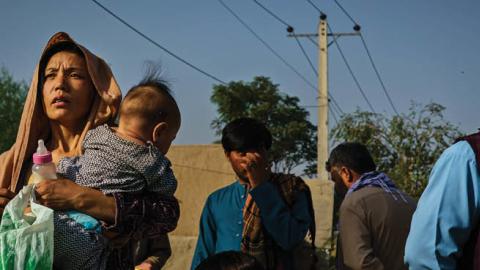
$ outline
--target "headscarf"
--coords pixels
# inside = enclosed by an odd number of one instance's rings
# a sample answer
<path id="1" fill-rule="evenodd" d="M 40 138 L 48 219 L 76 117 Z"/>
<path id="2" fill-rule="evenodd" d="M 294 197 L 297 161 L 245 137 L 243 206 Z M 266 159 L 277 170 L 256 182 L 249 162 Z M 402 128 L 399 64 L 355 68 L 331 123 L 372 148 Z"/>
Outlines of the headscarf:
<path id="1" fill-rule="evenodd" d="M 25 103 L 19 126 L 15 143 L 9 150 L 0 155 L 0 188 L 8 188 L 14 192 L 18 191 L 25 183 L 26 179 L 19 179 L 24 176 L 32 156 L 35 151 L 38 139 L 51 139 L 51 133 L 49 120 L 44 112 L 40 93 L 41 85 L 39 85 L 42 64 L 46 59 L 53 49 L 62 44 L 70 43 L 78 47 L 84 56 L 88 72 L 98 95 L 95 95 L 87 121 L 80 136 L 78 143 L 72 151 L 77 155 L 81 154 L 82 141 L 87 131 L 99 125 L 112 121 L 117 113 L 121 99 L 121 91 L 114 77 L 110 68 L 105 61 L 74 41 L 67 33 L 59 32 L 52 36 L 43 50 L 39 63 L 36 67 Z"/>

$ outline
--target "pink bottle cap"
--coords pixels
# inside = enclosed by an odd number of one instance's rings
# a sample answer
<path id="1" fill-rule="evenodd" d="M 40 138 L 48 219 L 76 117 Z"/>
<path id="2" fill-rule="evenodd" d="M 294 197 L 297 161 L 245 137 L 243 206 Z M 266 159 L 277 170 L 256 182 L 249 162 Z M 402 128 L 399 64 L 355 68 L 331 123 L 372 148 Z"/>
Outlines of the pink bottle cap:
<path id="1" fill-rule="evenodd" d="M 34 164 L 43 164 L 52 162 L 52 156 L 50 152 L 46 153 L 48 154 L 38 154 L 34 153 L 33 156 L 33 160 Z"/>
<path id="2" fill-rule="evenodd" d="M 52 157 L 51 152 L 49 152 L 45 146 L 44 142 L 41 138 L 39 141 L 38 139 L 38 146 L 37 150 L 33 155 L 33 160 L 34 164 L 43 164 L 52 162 Z"/>

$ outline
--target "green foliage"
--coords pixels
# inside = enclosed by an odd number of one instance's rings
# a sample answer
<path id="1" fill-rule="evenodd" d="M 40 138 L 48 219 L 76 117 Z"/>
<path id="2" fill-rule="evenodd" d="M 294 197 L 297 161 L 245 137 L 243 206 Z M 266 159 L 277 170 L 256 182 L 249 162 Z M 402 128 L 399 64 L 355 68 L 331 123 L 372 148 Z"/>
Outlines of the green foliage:
<path id="1" fill-rule="evenodd" d="M 311 123 L 308 119 L 309 113 L 303 108 L 299 106 L 299 98 L 290 96 L 280 93 L 277 85 L 272 83 L 270 79 L 266 77 L 255 77 L 252 82 L 231 82 L 227 85 L 214 85 L 211 100 L 217 107 L 218 116 L 211 124 L 215 130 L 217 135 L 221 135 L 222 128 L 228 123 L 233 120 L 242 117 L 250 117 L 255 118 L 265 123 L 271 132 L 273 137 L 273 141 L 272 148 L 270 152 L 274 171 L 281 172 L 290 173 L 292 169 L 301 164 L 306 164 L 307 166 L 304 173 L 312 177 L 316 172 L 316 126 Z"/>
<path id="2" fill-rule="evenodd" d="M 453 143 L 454 139 L 461 135 L 458 128 L 444 119 L 443 114 L 445 107 L 439 104 L 433 103 L 422 106 L 416 103 L 412 103 L 408 114 L 387 118 L 381 115 L 357 110 L 353 113 L 343 116 L 340 122 L 332 131 L 331 136 L 335 142 L 356 141 L 366 145 L 373 156 L 379 170 L 387 173 L 401 189 L 415 197 L 419 197 L 426 186 L 431 169 L 443 150 Z"/>
<path id="3" fill-rule="evenodd" d="M 0 128 L 0 153 L 1 153 L 9 149 L 15 141 L 19 123 L 28 88 L 25 82 L 16 82 L 5 68 L 0 68 Z"/>

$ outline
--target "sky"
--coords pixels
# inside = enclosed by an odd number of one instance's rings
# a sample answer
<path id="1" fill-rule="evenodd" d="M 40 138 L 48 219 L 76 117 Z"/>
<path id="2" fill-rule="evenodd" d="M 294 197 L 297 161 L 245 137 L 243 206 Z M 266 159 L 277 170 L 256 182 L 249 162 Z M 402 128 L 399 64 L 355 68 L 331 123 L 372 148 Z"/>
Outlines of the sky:
<path id="1" fill-rule="evenodd" d="M 406 113 L 412 102 L 426 103 L 436 102 L 446 106 L 445 118 L 465 132 L 473 132 L 479 128 L 478 109 L 480 77 L 480 34 L 480 1 L 470 0 L 415 0 L 395 1 L 373 0 L 337 0 L 362 27 L 362 33 L 386 87 L 399 113 Z M 124 94 L 142 78 L 147 60 L 161 63 L 164 77 L 170 82 L 182 114 L 182 126 L 174 144 L 207 144 L 217 139 L 210 125 L 216 114 L 216 107 L 210 100 L 213 85 L 218 83 L 185 65 L 153 45 L 119 22 L 91 1 L 61 1 L 53 0 L 31 1 L 14 1 L 0 0 L 0 66 L 6 67 L 16 80 L 24 80 L 29 83 L 42 49 L 52 34 L 58 31 L 68 32 L 76 41 L 103 58 L 109 63 Z M 183 0 L 142 1 L 98 0 L 102 4 L 155 41 L 191 63 L 224 81 L 251 81 L 254 76 L 268 76 L 286 94 L 299 97 L 301 105 L 306 107 L 310 113 L 310 121 L 317 123 L 316 100 L 317 93 L 270 52 L 223 7 L 218 0 L 187 1 Z M 287 37 L 286 28 L 252 1 L 223 0 L 277 52 L 311 82 L 316 85 L 317 79 L 294 39 Z M 359 37 L 342 37 L 338 41 L 362 88 L 377 112 L 390 116 L 393 112 L 374 73 Z M 329 91 L 345 113 L 369 109 L 356 86 L 335 46 L 329 46 Z M 257 0 L 295 28 L 296 33 L 316 33 L 320 14 L 306 0 Z M 312 0 L 327 16 L 328 22 L 335 32 L 352 32 L 353 24 L 333 1 Z M 300 40 L 313 63 L 317 66 L 317 48 L 307 40 Z M 331 117 L 330 128 L 336 124 Z"/>

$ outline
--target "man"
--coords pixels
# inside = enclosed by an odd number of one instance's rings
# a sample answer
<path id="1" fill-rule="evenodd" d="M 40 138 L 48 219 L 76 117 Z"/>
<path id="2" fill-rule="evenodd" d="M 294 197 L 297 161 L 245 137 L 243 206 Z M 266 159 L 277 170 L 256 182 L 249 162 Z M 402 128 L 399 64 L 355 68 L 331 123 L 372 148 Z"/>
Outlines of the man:
<path id="1" fill-rule="evenodd" d="M 413 199 L 396 188 L 394 183 L 384 173 L 376 171 L 376 166 L 368 150 L 364 145 L 357 143 L 343 143 L 332 149 L 326 168 L 335 184 L 335 191 L 344 199 L 340 207 L 339 224 L 339 234 L 337 264 L 337 269 L 387 269 L 391 270 L 406 269 L 403 262 L 404 247 L 409 230 L 411 218 L 416 206 Z"/>
<path id="2" fill-rule="evenodd" d="M 411 230 L 408 237 L 405 254 L 405 263 L 412 269 L 480 269 L 479 230 L 478 224 L 480 215 L 480 175 L 479 170 L 480 158 L 480 132 L 460 139 L 456 143 L 444 151 L 434 166 L 429 177 L 429 182 L 419 201 L 418 207 L 413 217 Z"/>
<path id="3" fill-rule="evenodd" d="M 222 131 L 222 143 L 225 155 L 237 176 L 237 180 L 232 184 L 216 191 L 209 196 L 204 206 L 200 222 L 199 236 L 191 267 L 194 270 L 203 260 L 212 255 L 224 251 L 232 250 L 241 251 L 253 256 L 267 269 L 293 269 L 294 262 L 292 254 L 295 247 L 304 240 L 308 230 L 314 238 L 314 218 L 310 190 L 301 178 L 286 174 L 272 173 L 269 162 L 268 152 L 272 143 L 272 136 L 266 127 L 258 121 L 250 118 L 241 118 L 230 122 Z"/>

